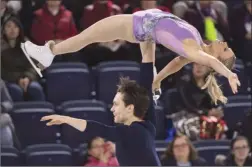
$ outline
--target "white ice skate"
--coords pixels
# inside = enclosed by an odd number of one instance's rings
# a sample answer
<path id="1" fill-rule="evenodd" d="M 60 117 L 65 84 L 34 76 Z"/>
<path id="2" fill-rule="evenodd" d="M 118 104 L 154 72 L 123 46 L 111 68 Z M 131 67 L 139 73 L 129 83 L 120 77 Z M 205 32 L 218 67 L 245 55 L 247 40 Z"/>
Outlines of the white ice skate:
<path id="1" fill-rule="evenodd" d="M 53 53 L 52 53 L 48 43 L 43 46 L 40 46 L 36 45 L 29 41 L 28 41 L 24 43 L 21 43 L 21 47 L 25 55 L 32 66 L 36 71 L 39 75 L 41 78 L 42 76 L 42 75 L 41 71 L 50 66 L 54 58 L 54 57 Z M 38 63 L 36 66 L 35 62 L 31 59 L 35 59 Z"/>

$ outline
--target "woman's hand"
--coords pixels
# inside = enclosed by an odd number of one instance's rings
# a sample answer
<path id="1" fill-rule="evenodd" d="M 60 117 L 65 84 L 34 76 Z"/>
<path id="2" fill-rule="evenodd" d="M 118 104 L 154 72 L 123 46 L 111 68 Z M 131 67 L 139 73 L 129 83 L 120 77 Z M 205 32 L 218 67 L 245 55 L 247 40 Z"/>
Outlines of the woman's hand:
<path id="1" fill-rule="evenodd" d="M 152 91 L 154 92 L 160 89 L 161 85 L 161 82 L 155 79 L 154 80 L 152 84 Z"/>
<path id="2" fill-rule="evenodd" d="M 228 77 L 228 80 L 232 90 L 234 94 L 238 92 L 238 86 L 240 86 L 241 85 L 239 80 L 237 74 L 236 74 L 232 72 L 231 72 Z"/>

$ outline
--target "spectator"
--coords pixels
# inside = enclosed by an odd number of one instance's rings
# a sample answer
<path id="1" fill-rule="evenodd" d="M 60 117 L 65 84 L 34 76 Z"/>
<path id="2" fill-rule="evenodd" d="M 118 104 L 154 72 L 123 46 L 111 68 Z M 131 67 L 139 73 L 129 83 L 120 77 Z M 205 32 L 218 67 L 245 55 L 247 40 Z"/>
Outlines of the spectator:
<path id="1" fill-rule="evenodd" d="M 145 10 L 153 8 L 157 8 L 161 10 L 166 12 L 170 12 L 170 9 L 168 7 L 161 5 L 157 5 L 157 4 L 156 0 L 148 0 L 150 1 L 141 0 L 141 5 L 140 3 L 141 7 L 139 8 L 135 8 L 133 11 L 133 13 L 141 10 Z"/>
<path id="2" fill-rule="evenodd" d="M 13 102 L 6 86 L 3 80 L 1 78 L 0 82 L 1 90 L 1 112 L 6 113 L 10 112 L 12 110 L 13 106 Z"/>
<path id="3" fill-rule="evenodd" d="M 212 1 L 198 1 L 200 2 L 195 2 L 185 13 L 183 18 L 195 27 L 200 33 L 203 39 L 207 41 L 212 41 L 218 39 L 222 41 L 229 41 L 230 39 L 228 25 L 227 19 L 224 18 L 218 11 L 214 9 L 212 5 Z"/>
<path id="4" fill-rule="evenodd" d="M 249 140 L 250 144 L 251 147 L 252 145 L 252 135 L 251 131 L 252 123 L 252 110 L 251 108 L 247 110 L 246 113 L 246 117 L 244 117 L 244 119 L 241 123 L 241 124 L 238 129 L 239 129 L 238 132 L 240 135 L 244 136 Z"/>
<path id="5" fill-rule="evenodd" d="M 7 7 L 11 8 L 15 14 L 19 14 L 20 11 L 22 7 L 21 3 L 22 5 L 22 2 L 21 1 L 11 0 L 9 0 L 7 4 Z"/>
<path id="6" fill-rule="evenodd" d="M 205 85 L 206 77 L 210 71 L 208 67 L 194 63 L 193 62 L 192 74 L 187 74 L 181 77 L 181 82 L 178 87 L 178 91 L 173 93 L 171 98 L 164 99 L 164 103 L 169 105 L 169 107 L 165 109 L 170 112 L 168 115 L 173 115 L 172 119 L 174 127 L 177 131 L 186 135 L 192 140 L 198 140 L 200 137 L 200 117 L 203 115 L 207 115 L 209 111 L 215 107 L 212 102 L 210 97 L 206 90 L 201 88 Z"/>
<path id="7" fill-rule="evenodd" d="M 177 106 L 177 111 L 185 110 L 188 112 L 197 114 L 207 114 L 208 111 L 214 107 L 212 103 L 211 99 L 208 93 L 203 89 L 202 88 L 205 84 L 206 77 L 207 77 L 210 70 L 208 67 L 194 63 L 193 62 L 192 73 L 188 79 L 186 75 L 182 77 L 182 82 L 179 87 L 179 96 L 180 100 L 179 100 L 178 104 L 173 104 Z"/>
<path id="8" fill-rule="evenodd" d="M 131 44 L 130 44 L 125 41 L 119 40 L 115 40 L 115 41 L 99 43 L 93 44 L 87 47 L 82 50 L 83 54 L 81 55 L 88 55 L 86 56 L 82 56 L 82 61 L 87 63 L 90 66 L 94 66 L 103 61 L 116 60 L 133 60 L 137 57 L 131 52 L 133 51 L 129 47 L 133 45 Z M 102 19 L 110 16 L 119 14 L 122 12 L 120 7 L 115 4 L 110 0 L 96 0 L 92 3 L 94 4 L 89 5 L 84 8 L 83 16 L 81 20 L 81 24 L 83 29 L 87 28 L 96 22 Z M 120 55 L 119 57 L 117 56 Z"/>
<path id="9" fill-rule="evenodd" d="M 183 18 L 185 13 L 188 9 L 189 8 L 193 5 L 194 5 L 196 1 L 192 1 L 188 0 L 189 1 L 182 1 L 181 0 L 177 1 L 177 2 L 173 4 L 172 9 L 173 13 L 179 17 Z M 228 12 L 228 8 L 226 4 L 227 3 L 219 0 L 214 0 L 213 2 L 212 0 L 212 5 L 211 5 L 213 9 L 214 9 L 220 13 L 224 19 L 227 19 Z"/>
<path id="10" fill-rule="evenodd" d="M 15 132 L 15 128 L 13 124 L 12 120 L 9 114 L 7 113 L 11 111 L 13 107 L 13 103 L 8 91 L 5 84 L 2 80 L 0 80 L 1 92 L 1 106 L 0 121 L 0 125 L 1 129 L 0 130 L 1 142 L 1 146 L 14 146 L 17 148 L 21 148 L 20 145 L 19 141 Z"/>
<path id="11" fill-rule="evenodd" d="M 88 162 L 84 165 L 87 166 L 119 166 L 118 162 L 115 156 L 115 146 L 113 143 L 109 142 L 105 142 L 103 138 L 97 137 L 93 138 L 88 144 Z"/>
<path id="12" fill-rule="evenodd" d="M 225 165 L 223 166 L 252 166 L 252 159 L 251 155 L 249 155 L 250 148 L 249 143 L 246 137 L 240 136 L 239 136 L 232 140 L 231 145 L 231 153 L 227 158 L 224 163 Z"/>
<path id="13" fill-rule="evenodd" d="M 1 27 L 2 27 L 4 22 L 12 16 L 13 16 L 15 15 L 13 11 L 10 7 L 7 6 L 7 4 L 9 0 L 1 0 Z"/>
<path id="14" fill-rule="evenodd" d="M 73 0 L 75 1 L 69 0 L 71 1 L 67 0 L 62 0 L 62 2 L 66 8 L 70 10 L 72 12 L 74 20 L 75 20 L 75 23 L 78 30 L 81 30 L 80 22 L 83 12 L 83 7 L 87 5 L 92 4 L 93 0 Z"/>
<path id="15" fill-rule="evenodd" d="M 32 38 L 36 44 L 40 44 L 41 45 L 45 44 L 46 41 L 53 40 L 57 43 L 63 40 L 73 36 L 77 34 L 77 30 L 74 23 L 72 15 L 73 14 L 62 5 L 61 4 L 61 0 L 47 0 L 45 5 L 41 8 L 34 12 L 35 16 L 32 24 L 31 35 Z"/>
<path id="16" fill-rule="evenodd" d="M 121 14 L 122 12 L 120 7 L 112 2 L 111 0 L 94 0 L 93 4 L 92 4 L 85 6 L 82 17 L 81 21 L 82 29 L 86 29 L 87 28 L 98 21 L 107 17 L 114 15 Z"/>
<path id="17" fill-rule="evenodd" d="M 214 140 L 224 139 L 226 138 L 225 131 L 226 133 L 228 129 L 226 123 L 223 119 L 224 113 L 221 107 L 217 107 L 219 108 L 214 108 L 210 110 L 209 109 L 208 116 L 202 116 L 201 119 L 201 128 L 200 135 L 201 139 L 216 139 Z"/>
<path id="18" fill-rule="evenodd" d="M 140 3 L 136 1 L 138 0 L 114 0 L 113 2 L 119 6 L 122 10 L 123 13 L 126 14 L 132 14 L 133 8 L 134 8 Z"/>
<path id="19" fill-rule="evenodd" d="M 11 119 L 10 115 L 6 113 L 0 113 L 0 117 L 1 137 L 1 146 L 8 146 L 13 147 L 14 145 L 14 138 L 12 133 L 12 129 L 14 129 L 14 126 Z"/>
<path id="20" fill-rule="evenodd" d="M 72 17 L 72 12 L 66 9 L 64 5 L 62 4 L 62 0 L 46 0 L 46 2 L 43 6 L 43 7 L 39 9 L 34 12 L 34 18 L 32 23 L 31 32 L 31 37 L 34 42 L 34 43 L 42 45 L 46 43 L 46 41 L 53 40 L 57 43 L 58 43 L 77 34 L 77 29 L 75 25 L 73 15 Z M 70 56 L 61 56 L 54 59 L 54 62 L 60 62 L 79 61 L 78 52 L 71 54 L 65 54 L 68 55 L 72 55 Z"/>
<path id="21" fill-rule="evenodd" d="M 1 70 L 2 79 L 7 82 L 7 86 L 9 89 L 13 101 L 24 101 L 24 94 L 28 96 L 25 96 L 30 100 L 36 100 L 41 101 L 45 100 L 45 96 L 43 90 L 41 86 L 37 81 L 38 80 L 36 72 L 33 69 L 25 56 L 22 51 L 20 47 L 21 42 L 24 41 L 23 31 L 22 26 L 19 20 L 15 17 L 11 17 L 3 23 L 3 27 L 1 43 L 1 62 L 2 72 Z"/>
<path id="22" fill-rule="evenodd" d="M 248 62 L 252 63 L 252 53 L 251 49 L 252 41 L 252 2 L 248 0 L 244 0 L 244 4 L 236 6 L 230 13 L 229 18 L 230 30 L 233 41 L 233 47 L 237 55 L 237 57 L 241 58 L 245 63 L 246 65 Z"/>
<path id="23" fill-rule="evenodd" d="M 163 166 L 206 166 L 206 161 L 198 156 L 196 151 L 189 139 L 186 136 L 182 135 L 177 135 L 170 144 L 169 144 L 167 149 L 161 159 L 161 162 Z"/>
<path id="24" fill-rule="evenodd" d="M 20 18 L 24 28 L 25 36 L 31 38 L 30 34 L 32 23 L 34 17 L 33 12 L 39 9 L 43 6 L 45 0 L 22 0 L 21 3 L 22 3 L 22 7 L 19 14 L 20 16 Z"/>

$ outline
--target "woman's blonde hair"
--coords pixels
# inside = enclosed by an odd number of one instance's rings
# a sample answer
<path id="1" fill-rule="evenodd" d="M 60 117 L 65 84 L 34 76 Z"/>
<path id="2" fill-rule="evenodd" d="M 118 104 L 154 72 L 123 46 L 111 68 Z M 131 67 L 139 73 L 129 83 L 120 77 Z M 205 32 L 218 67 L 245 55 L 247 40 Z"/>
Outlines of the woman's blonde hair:
<path id="1" fill-rule="evenodd" d="M 226 104 L 227 102 L 227 98 L 224 96 L 222 91 L 219 86 L 215 77 L 216 72 L 212 69 L 206 79 L 206 83 L 205 84 L 202 88 L 202 89 L 206 89 L 207 87 L 207 90 L 214 103 L 217 104 L 218 101 L 223 102 L 221 103 Z M 222 62 L 227 68 L 231 70 L 233 67 L 235 63 L 236 57 L 234 56 L 230 58 L 223 61 Z"/>

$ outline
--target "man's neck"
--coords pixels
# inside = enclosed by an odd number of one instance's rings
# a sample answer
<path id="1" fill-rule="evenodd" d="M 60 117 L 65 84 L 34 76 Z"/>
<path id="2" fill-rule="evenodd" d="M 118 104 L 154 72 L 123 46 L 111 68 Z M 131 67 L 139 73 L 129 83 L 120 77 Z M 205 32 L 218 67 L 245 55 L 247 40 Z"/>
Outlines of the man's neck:
<path id="1" fill-rule="evenodd" d="M 124 122 L 124 125 L 130 125 L 134 122 L 139 122 L 144 121 L 140 119 L 134 116 L 134 117 L 131 118 Z"/>

